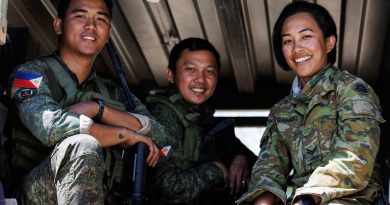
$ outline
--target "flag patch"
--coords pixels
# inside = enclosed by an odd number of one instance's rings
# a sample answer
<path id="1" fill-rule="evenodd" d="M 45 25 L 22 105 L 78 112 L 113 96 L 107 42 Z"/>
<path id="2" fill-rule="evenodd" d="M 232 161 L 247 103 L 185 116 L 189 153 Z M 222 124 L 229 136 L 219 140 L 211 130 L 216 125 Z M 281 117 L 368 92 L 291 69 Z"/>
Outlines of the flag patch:
<path id="1" fill-rule="evenodd" d="M 171 145 L 167 145 L 163 147 L 160 151 L 159 156 L 162 157 L 167 157 L 170 151 L 172 146 Z"/>
<path id="2" fill-rule="evenodd" d="M 28 88 L 35 89 L 39 88 L 42 82 L 43 77 L 40 75 L 31 73 L 17 72 L 13 83 L 13 88 Z"/>

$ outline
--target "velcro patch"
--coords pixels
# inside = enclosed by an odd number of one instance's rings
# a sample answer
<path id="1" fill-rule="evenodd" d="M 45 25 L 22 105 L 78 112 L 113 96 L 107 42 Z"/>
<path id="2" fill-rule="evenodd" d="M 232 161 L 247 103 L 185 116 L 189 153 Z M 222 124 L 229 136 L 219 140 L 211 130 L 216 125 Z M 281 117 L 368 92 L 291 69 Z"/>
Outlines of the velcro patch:
<path id="1" fill-rule="evenodd" d="M 163 147 L 160 151 L 159 156 L 162 157 L 167 157 L 170 151 L 172 146 L 171 145 L 167 145 Z"/>
<path id="2" fill-rule="evenodd" d="M 359 93 L 366 94 L 368 93 L 368 88 L 362 83 L 357 83 L 353 86 L 353 90 L 354 90 Z"/>
<path id="3" fill-rule="evenodd" d="M 40 75 L 31 73 L 20 72 L 17 72 L 14 79 L 12 87 L 15 88 L 28 88 L 35 89 L 39 88 L 42 82 L 42 78 L 44 78 Z"/>
<path id="4" fill-rule="evenodd" d="M 14 95 L 15 100 L 19 101 L 20 102 L 24 101 L 24 100 L 32 97 L 36 95 L 37 94 L 37 90 L 35 89 L 26 88 L 22 88 L 22 89 L 17 90 Z"/>
<path id="5" fill-rule="evenodd" d="M 366 100 L 354 100 L 353 103 L 353 112 L 356 114 L 361 114 L 368 115 L 370 116 L 375 114 L 374 105 L 373 107 L 372 103 Z"/>

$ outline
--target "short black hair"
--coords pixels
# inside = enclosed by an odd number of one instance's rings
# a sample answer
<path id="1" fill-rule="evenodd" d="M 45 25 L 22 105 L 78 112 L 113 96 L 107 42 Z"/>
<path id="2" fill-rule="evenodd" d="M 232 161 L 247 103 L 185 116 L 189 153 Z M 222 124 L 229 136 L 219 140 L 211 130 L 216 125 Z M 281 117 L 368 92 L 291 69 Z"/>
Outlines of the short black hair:
<path id="1" fill-rule="evenodd" d="M 288 17 L 300 12 L 305 12 L 310 14 L 314 18 L 322 32 L 325 39 L 331 36 L 335 36 L 337 43 L 337 30 L 336 25 L 333 19 L 327 10 L 323 7 L 317 4 L 311 3 L 304 1 L 294 1 L 286 6 L 281 13 L 276 22 L 273 29 L 273 33 L 272 37 L 273 43 L 273 49 L 275 57 L 279 65 L 285 70 L 289 70 L 291 69 L 288 65 L 283 55 L 282 46 L 282 38 L 281 33 L 282 27 L 284 22 Z M 334 47 L 333 50 L 328 53 L 327 56 L 328 63 L 334 64 L 336 60 L 336 53 L 337 55 L 336 47 Z"/>
<path id="2" fill-rule="evenodd" d="M 69 7 L 70 3 L 72 0 L 60 0 L 59 4 L 58 2 L 57 10 L 58 14 L 57 16 L 63 21 L 66 15 L 67 10 Z M 107 7 L 108 9 L 110 19 L 112 15 L 112 10 L 113 4 L 112 0 L 103 0 Z M 74 1 L 76 0 L 73 0 Z"/>
<path id="3" fill-rule="evenodd" d="M 169 58 L 169 62 L 168 67 L 175 75 L 176 69 L 176 64 L 181 55 L 184 50 L 189 49 L 189 51 L 193 51 L 206 50 L 211 52 L 214 56 L 217 66 L 217 70 L 219 71 L 221 64 L 220 60 L 220 56 L 218 52 L 212 44 L 207 40 L 199 38 L 188 38 L 181 41 L 173 47 L 173 48 L 170 53 Z"/>

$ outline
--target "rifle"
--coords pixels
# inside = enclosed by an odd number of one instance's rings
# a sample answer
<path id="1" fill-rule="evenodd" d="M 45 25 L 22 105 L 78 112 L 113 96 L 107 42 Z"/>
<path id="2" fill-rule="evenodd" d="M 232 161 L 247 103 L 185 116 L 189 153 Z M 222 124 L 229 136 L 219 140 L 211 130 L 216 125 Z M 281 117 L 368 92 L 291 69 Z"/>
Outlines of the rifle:
<path id="1" fill-rule="evenodd" d="M 207 132 L 205 136 L 201 145 L 199 159 L 200 164 L 211 161 L 222 160 L 226 167 L 225 161 L 231 161 L 226 159 L 232 158 L 231 156 L 227 157 L 225 153 L 230 153 L 225 150 L 231 148 L 224 145 L 220 143 L 231 139 L 226 139 L 229 137 L 234 136 L 234 123 L 235 123 L 234 119 L 226 119 L 218 123 Z M 224 150 L 220 151 L 222 147 Z"/>
<path id="2" fill-rule="evenodd" d="M 218 123 L 208 131 L 203 140 L 200 150 L 199 163 L 202 164 L 206 162 L 213 161 L 221 161 L 226 167 L 230 167 L 230 165 L 235 155 L 240 153 L 245 155 L 248 159 L 250 166 L 257 160 L 256 156 L 244 145 L 241 142 L 235 135 L 234 130 L 235 124 L 235 120 L 230 118 L 222 120 Z"/>
<path id="3" fill-rule="evenodd" d="M 146 164 L 146 143 L 138 143 L 135 148 L 133 174 L 132 180 L 133 186 L 133 192 L 131 197 L 124 200 L 124 204 L 131 205 L 136 205 L 144 203 L 145 198 L 143 195 Z M 109 39 L 106 45 L 109 54 L 113 63 L 116 72 L 119 79 L 125 95 L 127 101 L 126 106 L 127 111 L 131 111 L 135 108 L 135 104 L 125 78 L 123 70 L 116 51 L 114 47 L 111 39 Z"/>

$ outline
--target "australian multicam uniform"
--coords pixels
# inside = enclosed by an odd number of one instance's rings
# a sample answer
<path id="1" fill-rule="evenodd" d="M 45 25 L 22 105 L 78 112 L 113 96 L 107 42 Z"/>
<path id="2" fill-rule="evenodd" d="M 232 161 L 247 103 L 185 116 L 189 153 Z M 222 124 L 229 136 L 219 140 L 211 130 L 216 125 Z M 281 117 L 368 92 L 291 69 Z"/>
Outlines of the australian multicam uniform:
<path id="1" fill-rule="evenodd" d="M 18 66 L 11 78 L 10 97 L 18 116 L 25 127 L 46 147 L 52 150 L 49 156 L 29 173 L 24 181 L 24 203 L 29 204 L 103 204 L 103 173 L 105 168 L 102 149 L 96 139 L 88 134 L 93 121 L 86 116 L 67 112 L 64 105 L 54 99 L 52 82 L 54 77 L 48 65 L 39 59 Z M 79 85 L 76 76 L 67 67 L 57 55 L 53 53 L 53 57 L 57 60 L 72 78 L 78 93 L 99 92 L 94 79 L 99 78 L 93 70 L 84 84 Z M 109 92 L 109 99 L 119 102 L 126 102 L 122 90 L 110 80 L 102 79 Z M 158 141 L 158 136 L 164 134 L 164 129 L 154 120 L 150 119 L 151 130 L 148 134 Z M 137 107 L 131 112 L 149 116 L 148 109 L 133 95 Z M 29 78 L 33 85 L 25 84 Z M 67 95 L 63 91 L 61 95 Z"/>
<path id="2" fill-rule="evenodd" d="M 380 103 L 372 88 L 362 80 L 345 71 L 343 72 L 331 66 L 324 69 L 314 77 L 300 90 L 298 79 L 294 80 L 293 88 L 291 94 L 276 104 L 272 109 L 268 118 L 267 127 L 260 144 L 261 148 L 258 159 L 252 171 L 252 176 L 248 193 L 241 197 L 237 202 L 250 202 L 266 190 L 270 191 L 278 197 L 282 203 L 286 204 L 287 177 L 292 169 L 295 173 L 292 178 L 293 188 L 295 192 L 293 202 L 301 195 L 316 195 L 321 197 L 323 204 L 333 203 L 346 204 L 372 204 L 380 187 L 375 176 L 375 160 L 378 150 L 380 134 L 379 123 L 384 122 L 381 113 Z"/>

